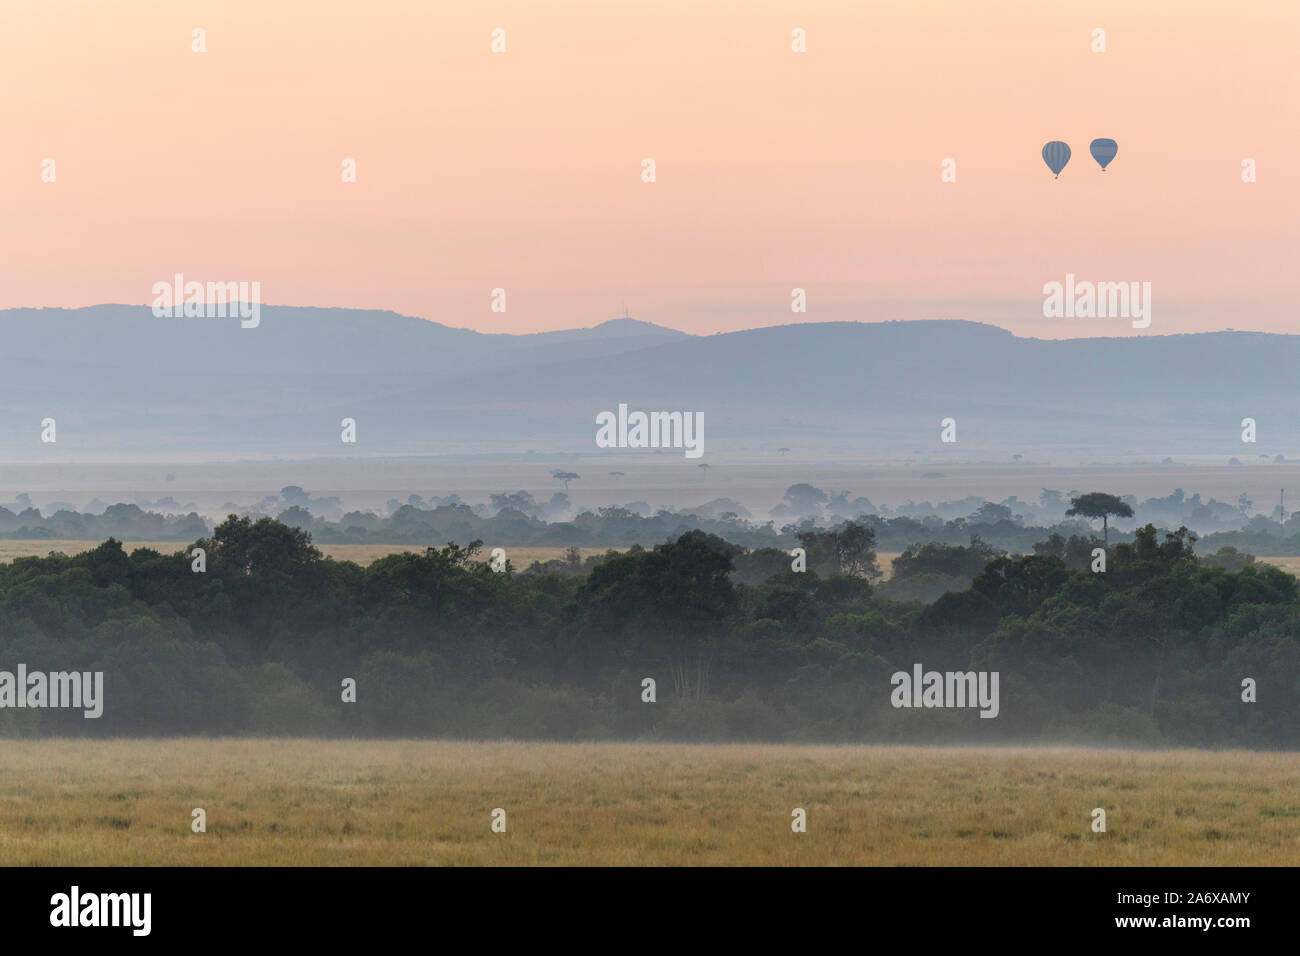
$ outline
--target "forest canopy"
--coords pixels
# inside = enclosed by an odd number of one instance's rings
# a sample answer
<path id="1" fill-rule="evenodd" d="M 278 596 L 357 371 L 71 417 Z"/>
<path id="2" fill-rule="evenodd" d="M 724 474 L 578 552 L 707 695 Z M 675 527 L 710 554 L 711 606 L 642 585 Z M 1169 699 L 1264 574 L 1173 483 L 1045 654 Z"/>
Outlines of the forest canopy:
<path id="1" fill-rule="evenodd" d="M 95 721 L 67 711 L 1 709 L 0 733 L 104 735 L 265 734 L 620 739 L 848 741 L 1035 741 L 1269 748 L 1300 746 L 1300 599 L 1296 577 L 1246 559 L 1198 560 L 1194 535 L 1146 526 L 1111 548 L 1105 573 L 1088 570 L 1086 540 L 1050 539 L 1018 555 L 973 539 L 962 545 L 913 546 L 896 561 L 894 579 L 880 584 L 874 529 L 860 523 L 799 534 L 808 570 L 795 573 L 789 550 L 743 546 L 695 529 L 653 546 L 494 572 L 475 541 L 386 556 L 365 567 L 324 557 L 303 528 L 233 515 L 190 548 L 170 555 L 109 540 L 82 555 L 21 558 L 0 567 L 0 666 L 104 672 L 104 713 Z M 1000 671 L 1002 709 L 996 720 L 980 720 L 974 712 L 898 710 L 890 706 L 890 674 L 918 663 L 941 669 Z M 1242 702 L 1242 682 L 1258 683 L 1258 701 Z M 340 687 L 355 680 L 356 702 L 343 702 Z M 658 687 L 654 704 L 642 699 L 647 677 Z M 205 569 L 194 571 L 193 546 L 205 550 Z"/>

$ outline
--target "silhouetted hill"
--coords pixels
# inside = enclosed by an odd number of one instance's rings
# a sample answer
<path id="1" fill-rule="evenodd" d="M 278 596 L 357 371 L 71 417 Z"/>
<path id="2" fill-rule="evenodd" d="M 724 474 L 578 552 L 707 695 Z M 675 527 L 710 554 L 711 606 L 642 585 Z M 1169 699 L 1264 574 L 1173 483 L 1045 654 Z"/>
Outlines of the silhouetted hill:
<path id="1" fill-rule="evenodd" d="M 963 321 L 801 324 L 698 337 L 633 320 L 616 320 L 588 329 L 525 335 L 482 334 L 390 312 L 264 307 L 259 328 L 241 329 L 236 319 L 156 318 L 145 307 L 99 306 L 88 309 L 0 310 L 0 366 L 7 412 L 0 421 L 0 452 L 23 459 L 101 457 L 198 452 L 225 457 L 426 454 L 538 450 L 594 452 L 595 414 L 624 402 L 634 409 L 704 411 L 706 450 L 768 454 L 781 445 L 833 455 L 895 456 L 918 450 L 935 457 L 1087 457 L 1223 455 L 1243 458 L 1300 453 L 1300 429 L 1294 371 L 1300 361 L 1300 337 L 1243 332 L 1074 340 L 1028 340 L 994 327 Z M 358 445 L 341 444 L 338 421 L 345 416 L 358 420 Z M 1240 420 L 1248 416 L 1259 421 L 1259 445 L 1240 442 Z M 40 420 L 58 420 L 58 447 L 39 443 Z M 958 444 L 939 443 L 940 419 L 957 419 Z"/>

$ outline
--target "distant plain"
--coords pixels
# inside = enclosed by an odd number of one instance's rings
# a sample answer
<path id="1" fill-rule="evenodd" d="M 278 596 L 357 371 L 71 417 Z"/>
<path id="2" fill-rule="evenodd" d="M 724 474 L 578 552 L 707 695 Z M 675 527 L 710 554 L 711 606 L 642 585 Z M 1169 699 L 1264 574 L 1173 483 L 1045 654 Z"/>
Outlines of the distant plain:
<path id="1" fill-rule="evenodd" d="M 82 508 L 94 497 L 106 503 L 154 501 L 170 495 L 181 508 L 192 504 L 200 514 L 220 516 L 233 504 L 243 509 L 291 484 L 301 486 L 314 497 L 338 496 L 347 510 L 382 510 L 391 499 L 405 503 L 411 493 L 426 498 L 456 494 L 470 504 L 485 503 L 490 494 L 526 490 L 543 502 L 564 491 L 577 509 L 643 502 L 653 508 L 692 508 L 723 497 L 739 502 L 761 525 L 789 486 L 802 482 L 867 498 L 876 506 L 896 508 L 908 501 L 937 503 L 976 495 L 996 502 L 1013 495 L 1028 503 L 1036 502 L 1042 489 L 1099 491 L 1145 498 L 1167 496 L 1177 489 L 1234 504 L 1243 491 L 1255 502 L 1255 510 L 1267 514 L 1285 487 L 1300 502 L 1300 460 L 1276 463 L 1255 458 L 1240 466 L 1200 461 L 1171 464 L 967 463 L 959 453 L 943 454 L 936 439 L 929 454 L 898 462 L 857 462 L 848 448 L 840 461 L 803 461 L 796 451 L 783 458 L 775 448 L 734 455 L 706 454 L 707 470 L 678 453 L 614 454 L 598 457 L 543 455 L 465 461 L 154 463 L 8 463 L 0 471 L 0 500 L 28 492 L 39 506 L 58 499 Z M 550 473 L 558 469 L 579 473 L 566 490 Z"/>

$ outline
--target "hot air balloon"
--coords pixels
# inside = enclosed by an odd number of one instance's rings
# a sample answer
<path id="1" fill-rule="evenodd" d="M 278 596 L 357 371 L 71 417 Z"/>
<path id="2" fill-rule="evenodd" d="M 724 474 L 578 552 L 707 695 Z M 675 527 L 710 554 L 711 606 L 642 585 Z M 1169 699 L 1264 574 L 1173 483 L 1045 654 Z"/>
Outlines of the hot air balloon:
<path id="1" fill-rule="evenodd" d="M 1042 156 L 1045 162 L 1057 178 L 1069 161 L 1071 154 L 1070 145 L 1060 141 L 1053 141 L 1045 144 L 1042 150 Z"/>
<path id="2" fill-rule="evenodd" d="M 1090 145 L 1090 151 L 1092 156 L 1101 167 L 1104 173 L 1107 166 L 1113 159 L 1117 153 L 1117 144 L 1113 139 L 1103 138 L 1093 139 Z"/>

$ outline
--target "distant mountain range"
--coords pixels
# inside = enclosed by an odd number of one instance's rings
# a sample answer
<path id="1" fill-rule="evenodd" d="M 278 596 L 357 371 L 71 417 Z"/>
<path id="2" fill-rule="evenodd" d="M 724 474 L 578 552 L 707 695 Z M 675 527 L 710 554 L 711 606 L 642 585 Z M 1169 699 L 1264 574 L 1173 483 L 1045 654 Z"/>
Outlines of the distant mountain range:
<path id="1" fill-rule="evenodd" d="M 1162 458 L 1210 455 L 1246 460 L 1300 455 L 1300 336 L 1242 332 L 1064 340 L 1024 339 L 992 326 L 962 321 L 801 324 L 698 337 L 632 319 L 618 319 L 587 329 L 524 335 L 481 334 L 391 312 L 263 306 L 260 326 L 243 330 L 235 318 L 155 318 L 147 307 L 106 305 L 80 309 L 0 310 L 0 452 L 11 458 L 72 460 L 202 454 L 213 458 L 455 455 L 528 451 L 595 453 L 596 414 L 625 402 L 631 409 L 704 412 L 705 452 L 767 457 L 786 447 L 807 455 L 890 458 L 921 453 L 937 461 L 957 460 Z M 340 420 L 357 420 L 358 444 L 340 442 Z M 1258 444 L 1240 442 L 1242 418 L 1258 421 Z M 41 420 L 57 420 L 57 445 L 40 443 Z M 957 443 L 940 443 L 940 421 L 957 420 Z"/>

